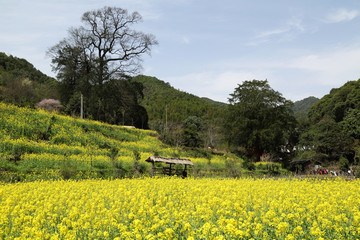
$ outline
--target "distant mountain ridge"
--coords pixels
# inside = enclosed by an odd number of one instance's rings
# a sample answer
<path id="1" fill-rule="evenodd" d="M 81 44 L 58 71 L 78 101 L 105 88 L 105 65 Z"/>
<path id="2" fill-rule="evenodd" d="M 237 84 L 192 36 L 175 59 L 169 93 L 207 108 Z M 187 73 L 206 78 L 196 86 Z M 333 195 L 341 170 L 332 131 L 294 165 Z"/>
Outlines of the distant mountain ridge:
<path id="1" fill-rule="evenodd" d="M 302 119 L 307 118 L 307 115 L 310 109 L 314 104 L 320 100 L 321 99 L 319 99 L 315 97 L 311 96 L 304 99 L 294 102 L 293 110 L 294 114 L 297 119 Z"/>

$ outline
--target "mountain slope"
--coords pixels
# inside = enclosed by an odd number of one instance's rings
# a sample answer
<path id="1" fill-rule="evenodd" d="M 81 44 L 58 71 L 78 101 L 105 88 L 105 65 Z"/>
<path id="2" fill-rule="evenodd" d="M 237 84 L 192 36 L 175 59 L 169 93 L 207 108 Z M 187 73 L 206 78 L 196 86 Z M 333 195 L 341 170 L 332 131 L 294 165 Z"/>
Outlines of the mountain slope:
<path id="1" fill-rule="evenodd" d="M 57 89 L 57 82 L 54 78 L 49 77 L 38 70 L 30 63 L 24 59 L 22 59 L 12 56 L 8 56 L 4 53 L 0 52 L 0 101 L 7 102 L 22 106 L 33 106 L 44 98 L 58 98 Z"/>
<path id="2" fill-rule="evenodd" d="M 144 86 L 144 98 L 140 104 L 146 108 L 149 116 L 149 121 L 153 121 L 157 120 L 164 121 L 167 114 L 167 122 L 182 122 L 190 116 L 204 117 L 207 116 L 215 116 L 222 113 L 227 104 L 214 101 L 207 98 L 201 98 L 191 94 L 173 88 L 170 84 L 153 77 L 140 75 L 133 78 L 132 80 L 142 83 Z"/>
<path id="3" fill-rule="evenodd" d="M 315 97 L 311 96 L 310 97 L 294 102 L 294 104 L 293 108 L 294 114 L 297 119 L 303 118 L 307 118 L 307 115 L 310 109 L 315 103 L 319 101 L 319 99 Z"/>
<path id="4" fill-rule="evenodd" d="M 38 83 L 48 83 L 46 84 L 52 83 L 56 80 L 50 77 L 49 77 L 38 70 L 30 63 L 27 60 L 15 57 L 11 55 L 9 56 L 2 52 L 0 52 L 0 73 L 3 74 L 6 72 L 9 74 L 13 75 L 14 77 L 27 78 Z"/>
<path id="5" fill-rule="evenodd" d="M 356 111 L 360 111 L 360 79 L 356 81 L 349 81 L 339 88 L 333 88 L 330 93 L 326 95 L 322 98 L 315 104 L 310 108 L 309 115 L 310 119 L 314 122 L 318 122 L 326 115 L 330 117 L 338 123 L 344 121 L 348 115 L 351 115 L 353 110 Z"/>
<path id="6" fill-rule="evenodd" d="M 300 142 L 306 149 L 310 149 L 315 159 L 323 163 L 336 163 L 341 170 L 347 171 L 352 163 L 358 166 L 360 158 L 360 79 L 356 81 L 349 81 L 339 88 L 334 88 L 326 95 L 314 104 L 308 112 L 309 126 L 306 130 L 300 137 Z"/>

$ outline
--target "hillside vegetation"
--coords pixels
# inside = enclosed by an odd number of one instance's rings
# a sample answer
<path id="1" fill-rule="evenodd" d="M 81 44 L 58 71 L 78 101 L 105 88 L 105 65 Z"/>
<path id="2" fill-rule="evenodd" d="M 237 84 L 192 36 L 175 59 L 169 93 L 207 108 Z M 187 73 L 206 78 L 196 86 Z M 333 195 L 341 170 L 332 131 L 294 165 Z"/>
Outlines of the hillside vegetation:
<path id="1" fill-rule="evenodd" d="M 28 177 L 33 173 L 37 175 L 52 171 L 50 175 L 65 178 L 78 174 L 80 178 L 87 177 L 132 176 L 140 174 L 149 174 L 150 166 L 143 161 L 150 155 L 173 156 L 194 158 L 195 165 L 192 174 L 199 175 L 201 171 L 211 171 L 221 169 L 231 175 L 238 175 L 246 170 L 272 170 L 247 157 L 248 151 L 241 145 L 230 148 L 224 128 L 226 121 L 233 122 L 233 118 L 227 119 L 223 118 L 228 114 L 229 104 L 214 101 L 187 93 L 174 88 L 170 84 L 156 78 L 142 75 L 113 82 L 118 87 L 113 89 L 117 94 L 107 94 L 103 99 L 110 97 L 111 101 L 100 101 L 110 107 L 101 109 L 103 122 L 114 124 L 133 125 L 143 129 L 149 127 L 154 131 L 143 131 L 87 120 L 81 121 L 68 117 L 43 111 L 31 110 L 42 100 L 47 98 L 62 99 L 60 83 L 37 70 L 26 60 L 0 53 L 0 101 L 2 102 L 0 116 L 0 151 L 0 170 L 6 170 L 7 174 L 19 175 L 24 174 Z M 294 152 L 286 158 L 270 156 L 275 165 L 282 161 L 284 167 L 294 170 L 293 160 L 309 160 L 320 163 L 325 167 L 339 168 L 345 172 L 349 169 L 356 169 L 360 163 L 359 126 L 360 81 L 350 81 L 343 86 L 335 89 L 321 99 L 310 97 L 294 103 L 293 112 L 298 121 L 287 134 L 291 134 L 291 143 L 296 145 Z M 79 115 L 80 107 L 80 91 L 74 91 L 72 102 L 58 104 L 63 114 Z M 89 103 L 96 105 L 97 101 L 92 100 L 84 93 L 84 113 L 86 119 L 98 119 L 89 113 Z M 230 151 L 237 154 L 247 162 L 243 165 L 239 157 L 223 157 L 223 153 Z M 259 114 L 255 114 L 248 119 L 253 124 Z M 122 108 L 115 104 L 131 106 L 131 109 Z M 267 138 L 270 134 L 264 134 L 260 138 Z M 25 106 L 31 108 L 18 108 L 14 106 Z M 304 166 L 295 168 L 305 170 Z M 240 114 L 236 114 L 234 118 L 239 118 Z M 249 134 L 245 134 L 245 138 L 249 138 Z M 274 134 L 274 128 L 269 130 Z M 230 169 L 236 169 L 231 174 Z"/>
<path id="2" fill-rule="evenodd" d="M 167 83 L 154 77 L 140 75 L 133 78 L 132 80 L 144 84 L 144 97 L 140 102 L 147 110 L 149 118 L 149 121 L 160 120 L 165 121 L 166 115 L 167 113 L 167 122 L 182 122 L 191 116 L 204 117 L 206 116 L 213 117 L 222 112 L 227 104 L 211 100 L 207 98 L 202 98 L 176 89 Z"/>
<path id="3" fill-rule="evenodd" d="M 171 148 L 158 140 L 156 132 L 147 130 L 134 129 L 102 123 L 95 121 L 75 119 L 71 117 L 47 112 L 43 110 L 34 110 L 27 108 L 20 108 L 13 105 L 0 103 L 0 164 L 1 178 L 9 180 L 21 180 L 25 178 L 73 178 L 104 177 L 129 177 L 150 174 L 150 164 L 144 161 L 151 155 L 158 155 L 166 157 L 184 157 L 189 158 L 196 164 L 189 173 L 193 175 L 201 174 L 201 171 L 227 171 L 231 165 L 231 171 L 240 170 L 242 160 L 232 155 L 216 155 L 200 150 L 190 150 L 186 151 L 179 148 Z"/>
<path id="4" fill-rule="evenodd" d="M 0 101 L 11 103 L 21 106 L 33 106 L 37 103 L 46 98 L 58 98 L 57 88 L 58 82 L 54 79 L 44 74 L 38 70 L 30 63 L 26 60 L 12 56 L 8 56 L 4 53 L 0 52 Z"/>
<path id="5" fill-rule="evenodd" d="M 224 149 L 223 123 L 223 119 L 226 109 L 227 104 L 219 102 L 206 98 L 202 98 L 176 89 L 167 83 L 154 77 L 140 75 L 132 78 L 132 81 L 142 84 L 144 87 L 143 91 L 144 97 L 140 100 L 140 104 L 145 108 L 148 114 L 150 129 L 156 130 L 160 135 L 161 140 L 173 146 L 177 146 Z"/>
<path id="6" fill-rule="evenodd" d="M 359 143 L 360 139 L 360 80 L 348 82 L 339 88 L 334 88 L 326 95 L 314 104 L 309 111 L 309 120 L 305 129 L 300 137 L 300 143 L 303 149 L 307 149 L 302 157 L 311 158 L 321 162 L 325 165 L 337 165 L 340 170 L 347 171 L 351 165 L 355 166 L 360 164 L 360 147 Z"/>
<path id="7" fill-rule="evenodd" d="M 310 109 L 315 103 L 319 101 L 319 99 L 315 97 L 311 96 L 304 99 L 294 102 L 293 110 L 294 114 L 297 119 L 305 119 L 308 117 L 308 113 Z"/>

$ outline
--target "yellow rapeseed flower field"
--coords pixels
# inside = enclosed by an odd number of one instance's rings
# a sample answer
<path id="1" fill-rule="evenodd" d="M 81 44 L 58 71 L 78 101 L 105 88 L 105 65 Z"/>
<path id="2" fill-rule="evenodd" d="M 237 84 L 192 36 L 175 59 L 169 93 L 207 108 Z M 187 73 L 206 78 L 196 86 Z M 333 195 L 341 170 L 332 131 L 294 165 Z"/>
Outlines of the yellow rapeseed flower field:
<path id="1" fill-rule="evenodd" d="M 25 183 L 5 184 L 0 185 L 0 239 L 7 239 L 167 239 L 356 239 L 360 238 L 360 181 L 356 180 L 347 181 L 340 179 L 333 180 L 261 179 L 183 179 L 175 178 L 156 178 L 72 181 L 41 181 Z"/>

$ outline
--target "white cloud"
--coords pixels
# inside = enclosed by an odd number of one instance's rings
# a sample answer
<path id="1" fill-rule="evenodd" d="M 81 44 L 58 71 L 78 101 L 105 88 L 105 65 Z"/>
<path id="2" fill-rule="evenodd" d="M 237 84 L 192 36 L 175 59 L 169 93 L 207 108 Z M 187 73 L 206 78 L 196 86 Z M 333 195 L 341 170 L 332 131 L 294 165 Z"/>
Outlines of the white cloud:
<path id="1" fill-rule="evenodd" d="M 358 63 L 360 62 L 360 48 L 350 48 L 348 49 L 340 49 L 336 51 L 328 53 L 323 54 L 319 54 L 307 55 L 299 57 L 295 59 L 289 63 L 288 67 L 291 68 L 301 69 L 307 71 L 311 71 L 321 73 L 323 76 L 323 78 L 318 80 L 326 84 L 331 83 L 329 84 L 335 83 L 340 80 L 341 81 L 345 78 L 352 78 L 347 80 L 355 79 L 360 77 L 360 71 Z"/>
<path id="2" fill-rule="evenodd" d="M 293 17 L 283 24 L 284 26 L 281 27 L 263 31 L 259 33 L 255 36 L 253 41 L 247 44 L 247 45 L 251 46 L 255 46 L 268 42 L 272 39 L 276 39 L 282 41 L 286 41 L 293 38 L 298 32 L 302 32 L 306 31 L 302 23 L 302 19 L 298 17 Z"/>
<path id="3" fill-rule="evenodd" d="M 356 10 L 338 9 L 338 10 L 330 14 L 326 17 L 325 22 L 330 23 L 337 23 L 346 21 L 350 21 L 359 16 L 359 12 L 360 11 Z"/>
<path id="4" fill-rule="evenodd" d="M 168 81 L 176 88 L 196 95 L 202 97 L 207 97 L 214 100 L 226 102 L 229 96 L 239 84 L 246 80 L 263 80 L 268 79 L 271 87 L 283 94 L 286 98 L 294 101 L 302 99 L 309 96 L 315 96 L 320 98 L 329 92 L 333 88 L 341 87 L 345 82 L 360 79 L 360 69 L 358 65 L 360 61 L 360 46 L 353 46 L 345 49 L 337 49 L 327 52 L 315 52 L 311 54 L 291 56 L 286 58 L 279 56 L 278 58 L 258 60 L 246 58 L 228 61 L 218 62 L 214 68 L 208 71 L 198 72 L 182 75 L 162 78 L 163 80 Z"/>
<path id="5" fill-rule="evenodd" d="M 182 42 L 186 44 L 190 44 L 190 39 L 188 37 L 184 36 L 183 35 Z"/>
<path id="6" fill-rule="evenodd" d="M 294 17 L 288 21 L 287 24 L 288 26 L 289 24 L 290 29 L 294 30 L 298 30 L 302 32 L 305 31 L 305 27 L 303 25 L 302 19 L 298 17 Z"/>
<path id="7" fill-rule="evenodd" d="M 262 79 L 257 76 L 252 71 L 232 70 L 229 69 L 228 71 L 208 71 L 196 73 L 192 73 L 181 76 L 171 77 L 167 77 L 163 79 L 170 82 L 174 87 L 186 92 L 196 95 L 200 97 L 207 97 L 213 100 L 224 102 L 227 102 L 229 97 L 230 93 L 233 93 L 235 88 L 245 80 Z"/>
<path id="8" fill-rule="evenodd" d="M 275 29 L 262 32 L 255 37 L 258 38 L 264 38 L 269 37 L 275 35 L 277 35 L 285 33 L 289 31 L 288 27 L 287 29 Z"/>

